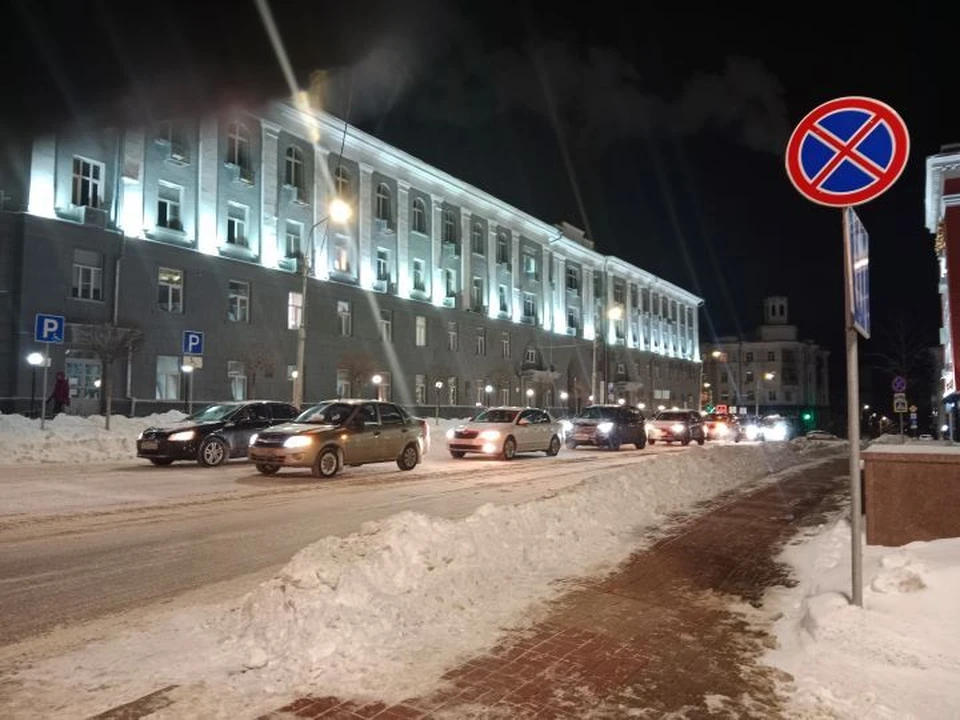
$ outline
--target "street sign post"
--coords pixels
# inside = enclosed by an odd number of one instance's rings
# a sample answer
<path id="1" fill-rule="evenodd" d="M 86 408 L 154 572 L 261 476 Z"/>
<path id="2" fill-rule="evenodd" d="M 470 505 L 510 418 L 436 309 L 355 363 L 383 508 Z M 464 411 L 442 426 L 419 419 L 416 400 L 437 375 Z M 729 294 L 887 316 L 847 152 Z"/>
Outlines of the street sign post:
<path id="1" fill-rule="evenodd" d="M 845 290 L 844 295 L 844 322 L 846 341 L 848 438 L 850 445 L 849 469 L 851 498 L 852 603 L 863 606 L 862 552 L 862 503 L 860 477 L 860 412 L 858 366 L 858 333 L 869 339 L 869 275 L 868 234 L 851 208 L 876 198 L 890 188 L 905 169 L 909 153 L 909 134 L 901 117 L 887 104 L 870 98 L 851 96 L 828 101 L 815 108 L 804 117 L 793 131 L 787 145 L 785 161 L 788 177 L 799 193 L 812 202 L 842 209 Z"/>
<path id="2" fill-rule="evenodd" d="M 48 369 L 50 364 L 49 351 L 49 345 L 53 343 L 60 344 L 64 343 L 65 329 L 65 316 L 37 313 L 35 317 L 35 341 L 44 344 L 43 376 L 42 385 L 41 416 L 41 430 L 45 429 L 46 407 L 48 384 Z"/>
<path id="3" fill-rule="evenodd" d="M 893 412 L 900 414 L 908 412 L 908 405 L 906 395 L 902 393 L 895 393 L 893 399 Z"/>
<path id="4" fill-rule="evenodd" d="M 187 330 L 183 332 L 182 345 L 182 353 L 185 355 L 203 355 L 204 333 L 199 331 Z"/>

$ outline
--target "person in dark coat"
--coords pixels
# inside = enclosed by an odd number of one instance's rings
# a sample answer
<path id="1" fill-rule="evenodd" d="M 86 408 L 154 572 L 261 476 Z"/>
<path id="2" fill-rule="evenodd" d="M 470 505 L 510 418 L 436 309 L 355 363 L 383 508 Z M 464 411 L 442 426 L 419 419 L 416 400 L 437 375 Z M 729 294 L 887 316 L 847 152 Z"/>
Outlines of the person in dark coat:
<path id="1" fill-rule="evenodd" d="M 70 404 L 70 386 L 64 372 L 61 371 L 56 373 L 56 378 L 53 390 L 51 395 L 47 400 L 48 403 L 53 402 L 53 416 L 63 412 L 64 408 Z"/>

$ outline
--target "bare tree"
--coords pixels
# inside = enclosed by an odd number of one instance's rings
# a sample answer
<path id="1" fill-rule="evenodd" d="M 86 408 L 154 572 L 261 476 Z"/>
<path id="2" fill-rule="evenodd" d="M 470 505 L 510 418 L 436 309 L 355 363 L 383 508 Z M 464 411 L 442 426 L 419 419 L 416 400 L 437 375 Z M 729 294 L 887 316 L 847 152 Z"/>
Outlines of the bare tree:
<path id="1" fill-rule="evenodd" d="M 117 360 L 125 359 L 134 348 L 141 342 L 143 335 L 139 329 L 119 327 L 109 323 L 80 326 L 78 344 L 94 353 L 101 362 L 101 394 L 105 401 L 104 407 L 105 427 L 109 431 L 112 410 L 113 378 L 112 370 Z"/>
<path id="2" fill-rule="evenodd" d="M 347 372 L 351 386 L 351 394 L 356 397 L 362 397 L 364 387 L 369 383 L 376 370 L 376 366 L 371 355 L 365 352 L 354 352 L 342 356 L 337 367 Z"/>
<path id="3" fill-rule="evenodd" d="M 929 349 L 934 343 L 928 336 L 930 330 L 902 311 L 895 314 L 884 322 L 876 324 L 876 331 L 871 341 L 871 351 L 865 354 L 870 360 L 875 371 L 882 375 L 884 380 L 889 380 L 896 376 L 902 376 L 907 380 L 911 388 L 919 388 L 928 382 L 931 374 L 931 358 Z"/>
<path id="4" fill-rule="evenodd" d="M 247 348 L 243 356 L 244 369 L 247 375 L 249 386 L 249 395 L 251 399 L 257 399 L 256 390 L 257 380 L 261 377 L 274 377 L 274 356 L 269 345 L 265 343 L 255 343 Z"/>

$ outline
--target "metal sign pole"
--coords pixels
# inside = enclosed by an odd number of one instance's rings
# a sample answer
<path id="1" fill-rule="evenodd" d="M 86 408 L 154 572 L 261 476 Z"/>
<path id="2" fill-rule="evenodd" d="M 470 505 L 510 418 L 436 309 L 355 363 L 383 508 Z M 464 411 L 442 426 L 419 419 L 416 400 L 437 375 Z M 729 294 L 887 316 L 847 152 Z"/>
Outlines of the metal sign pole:
<path id="1" fill-rule="evenodd" d="M 46 412 L 48 384 L 48 369 L 50 364 L 49 355 L 49 344 L 46 343 L 44 353 L 44 365 L 42 386 L 41 411 L 41 430 L 45 429 Z"/>
<path id="2" fill-rule="evenodd" d="M 898 413 L 899 417 L 901 444 L 905 443 L 904 428 L 904 423 L 903 412 Z"/>
<path id="3" fill-rule="evenodd" d="M 845 275 L 844 284 L 845 326 L 847 373 L 848 423 L 848 435 L 850 446 L 849 471 L 850 475 L 851 515 L 852 602 L 862 608 L 862 555 L 861 540 L 862 506 L 860 475 L 859 381 L 858 374 L 858 341 L 853 314 L 853 271 L 850 241 L 849 208 L 842 210 L 843 222 L 844 262 Z"/>

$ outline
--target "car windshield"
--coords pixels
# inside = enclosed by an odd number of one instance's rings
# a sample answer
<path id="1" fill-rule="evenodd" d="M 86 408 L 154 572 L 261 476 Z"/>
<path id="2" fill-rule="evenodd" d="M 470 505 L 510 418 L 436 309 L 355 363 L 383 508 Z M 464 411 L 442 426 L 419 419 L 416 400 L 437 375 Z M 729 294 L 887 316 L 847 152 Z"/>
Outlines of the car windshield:
<path id="1" fill-rule="evenodd" d="M 485 423 L 513 423 L 518 413 L 518 410 L 496 409 L 488 409 L 480 413 L 473 418 L 472 422 Z"/>
<path id="2" fill-rule="evenodd" d="M 583 410 L 581 414 L 577 417 L 580 419 L 609 419 L 611 420 L 616 419 L 616 408 L 597 406 L 592 406 Z"/>
<path id="3" fill-rule="evenodd" d="M 184 421 L 199 423 L 220 421 L 225 419 L 238 410 L 239 406 L 235 405 L 219 404 L 215 404 L 206 407 L 188 416 Z"/>
<path id="4" fill-rule="evenodd" d="M 662 421 L 679 421 L 681 422 L 689 420 L 689 416 L 686 412 L 665 411 L 658 413 L 655 419 Z"/>
<path id="5" fill-rule="evenodd" d="M 303 412 L 296 418 L 296 422 L 317 424 L 334 425 L 340 425 L 344 423 L 353 412 L 354 406 L 346 403 L 333 402 L 331 403 L 324 403 L 309 408 Z"/>

